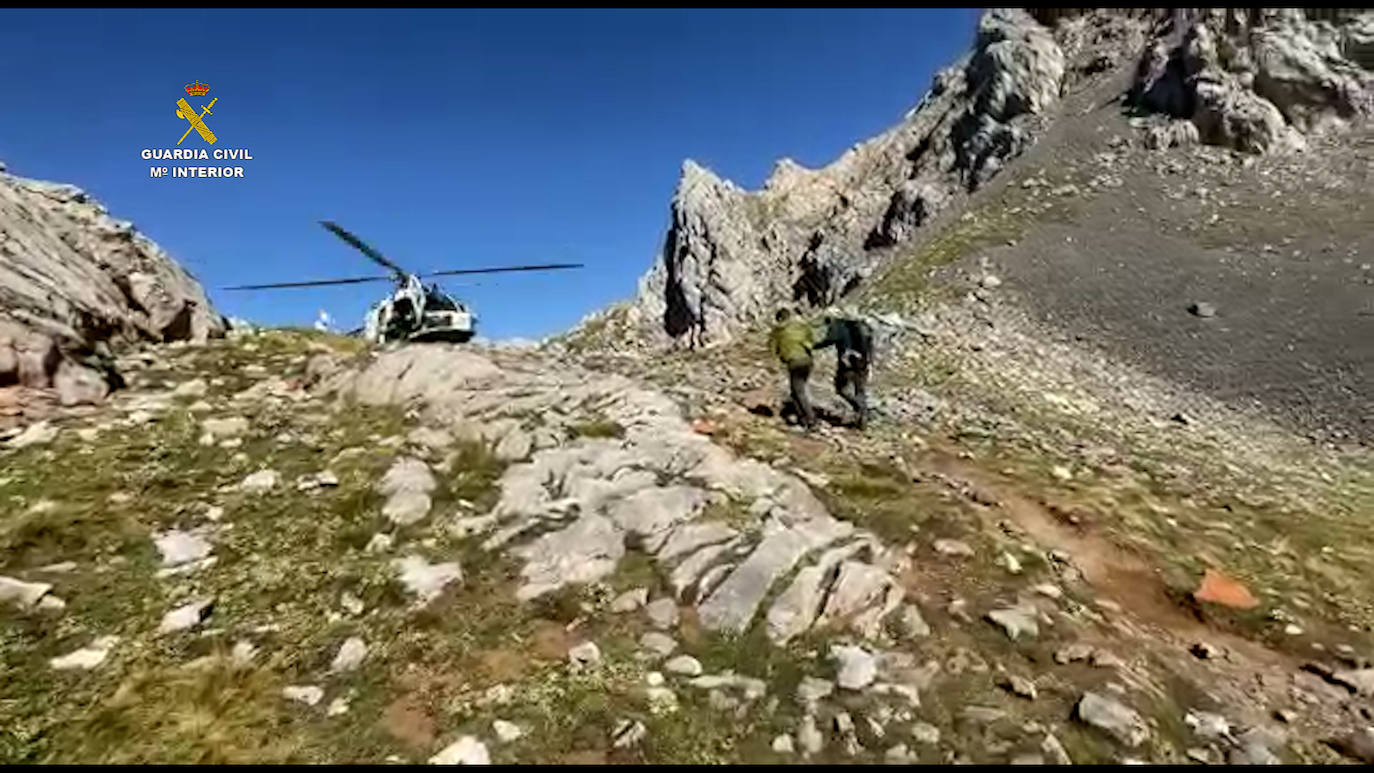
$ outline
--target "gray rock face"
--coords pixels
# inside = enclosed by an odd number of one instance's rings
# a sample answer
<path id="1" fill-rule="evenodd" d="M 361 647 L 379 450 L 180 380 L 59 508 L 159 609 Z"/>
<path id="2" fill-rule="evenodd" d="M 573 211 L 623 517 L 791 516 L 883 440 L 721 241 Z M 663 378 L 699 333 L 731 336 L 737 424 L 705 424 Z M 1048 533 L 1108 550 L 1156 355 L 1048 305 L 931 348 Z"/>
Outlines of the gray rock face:
<path id="1" fill-rule="evenodd" d="M 1160 38 L 1152 43 L 1140 58 L 1132 98 L 1138 105 L 1194 124 L 1199 140 L 1249 153 L 1304 146 L 1304 134 L 1321 131 L 1369 113 L 1374 106 L 1374 75 L 1348 56 L 1358 54 L 1354 47 L 1342 47 L 1343 39 L 1354 41 L 1367 26 L 1369 14 L 1351 14 L 1335 21 L 1314 21 L 1299 9 L 1178 9 Z"/>
<path id="2" fill-rule="evenodd" d="M 1091 692 L 1084 694 L 1076 708 L 1076 716 L 1081 721 L 1106 732 L 1128 747 L 1136 747 L 1148 737 L 1149 731 L 1142 718 L 1133 710 L 1116 701 Z"/>
<path id="3" fill-rule="evenodd" d="M 108 390 L 108 374 L 113 371 L 112 351 L 137 342 L 200 341 L 225 334 L 226 325 L 194 278 L 129 223 L 110 218 L 103 206 L 75 187 L 27 179 L 0 172 L 0 231 L 7 236 L 0 241 L 0 382 L 57 389 L 64 404 L 99 400 Z"/>
<path id="4" fill-rule="evenodd" d="M 801 297 L 813 305 L 828 305 L 875 269 L 879 260 L 872 250 L 902 241 L 965 190 L 976 189 L 1031 143 L 1024 118 L 1048 110 L 1057 100 L 1065 68 L 1064 56 L 1050 31 L 1020 10 L 995 8 L 981 19 L 973 51 L 964 61 L 940 73 L 921 102 L 892 130 L 854 147 L 822 170 L 806 169 L 787 158 L 780 161 L 760 192 L 748 192 L 687 160 L 672 205 L 672 221 L 660 259 L 640 283 L 636 300 L 626 309 L 630 325 L 655 338 L 681 339 L 692 345 L 733 339 L 742 325 L 762 319 L 776 302 Z"/>

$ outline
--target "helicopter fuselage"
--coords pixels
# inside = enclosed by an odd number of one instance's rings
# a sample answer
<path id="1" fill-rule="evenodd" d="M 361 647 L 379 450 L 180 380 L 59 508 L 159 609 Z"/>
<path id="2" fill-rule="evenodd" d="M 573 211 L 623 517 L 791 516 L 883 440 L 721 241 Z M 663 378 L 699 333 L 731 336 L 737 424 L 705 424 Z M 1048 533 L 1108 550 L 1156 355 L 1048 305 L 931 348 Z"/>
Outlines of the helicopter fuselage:
<path id="1" fill-rule="evenodd" d="M 391 296 L 373 305 L 368 314 L 363 333 L 365 339 L 376 344 L 392 341 L 445 341 L 466 342 L 474 336 L 475 315 L 463 304 L 434 285 L 427 287 L 414 275 L 407 275 L 402 279 L 398 279 L 396 289 Z"/>

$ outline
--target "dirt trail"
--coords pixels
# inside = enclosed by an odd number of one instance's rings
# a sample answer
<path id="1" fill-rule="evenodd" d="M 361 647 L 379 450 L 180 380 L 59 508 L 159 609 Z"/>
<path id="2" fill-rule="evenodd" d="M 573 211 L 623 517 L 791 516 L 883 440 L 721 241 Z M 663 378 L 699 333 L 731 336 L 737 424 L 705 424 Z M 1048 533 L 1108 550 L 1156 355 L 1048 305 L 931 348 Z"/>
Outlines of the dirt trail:
<path id="1" fill-rule="evenodd" d="M 933 469 L 964 485 L 980 490 L 997 502 L 996 513 L 1004 514 L 1043 547 L 1068 553 L 1074 565 L 1099 595 L 1119 604 L 1139 621 L 1188 645 L 1201 639 L 1216 643 L 1255 663 L 1291 671 L 1301 664 L 1289 655 L 1206 623 L 1190 608 L 1188 599 L 1177 599 L 1161 576 L 1160 570 L 1145 557 L 1122 548 L 1104 537 L 1063 522 L 1042 502 L 1024 495 L 1012 486 L 945 449 L 932 452 L 930 462 Z"/>

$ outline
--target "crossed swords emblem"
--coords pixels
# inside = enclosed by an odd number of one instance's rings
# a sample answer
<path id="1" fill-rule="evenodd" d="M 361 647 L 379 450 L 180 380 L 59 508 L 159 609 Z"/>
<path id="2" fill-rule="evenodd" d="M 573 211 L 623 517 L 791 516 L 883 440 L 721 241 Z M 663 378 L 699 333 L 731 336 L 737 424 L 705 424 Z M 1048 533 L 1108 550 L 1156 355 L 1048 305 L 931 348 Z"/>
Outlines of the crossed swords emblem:
<path id="1" fill-rule="evenodd" d="M 213 114 L 210 109 L 217 100 L 217 97 L 212 100 L 210 104 L 202 107 L 202 113 L 198 115 L 183 98 L 177 100 L 177 116 L 188 120 L 190 125 L 176 145 L 180 145 L 192 130 L 196 130 L 207 143 L 213 145 L 217 140 L 216 136 L 202 120 L 204 116 Z"/>

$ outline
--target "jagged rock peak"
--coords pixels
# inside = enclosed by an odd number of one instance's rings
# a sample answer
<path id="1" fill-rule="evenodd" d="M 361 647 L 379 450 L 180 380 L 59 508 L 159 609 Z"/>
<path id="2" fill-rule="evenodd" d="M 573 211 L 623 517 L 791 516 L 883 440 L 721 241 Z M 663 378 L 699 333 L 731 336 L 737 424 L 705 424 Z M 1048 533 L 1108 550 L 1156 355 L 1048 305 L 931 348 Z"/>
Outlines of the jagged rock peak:
<path id="1" fill-rule="evenodd" d="M 1374 81 L 1369 69 L 1374 53 L 1374 12 L 1349 9 L 1043 9 L 989 9 L 979 20 L 970 53 L 939 72 L 918 104 L 893 129 L 850 148 L 831 164 L 814 170 L 782 158 L 759 192 L 745 190 L 688 160 L 671 207 L 672 218 L 659 258 L 640 282 L 636 299 L 620 308 L 618 338 L 701 347 L 730 341 L 743 328 L 766 319 L 779 303 L 827 306 L 848 295 L 938 214 L 957 207 L 1030 147 L 1058 115 L 1062 95 L 1120 79 L 1132 85 L 1120 107 L 1133 112 L 1145 145 L 1159 149 L 1201 141 L 1257 154 L 1303 147 L 1305 135 L 1336 128 L 1374 113 Z"/>

